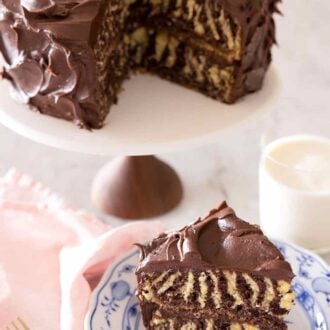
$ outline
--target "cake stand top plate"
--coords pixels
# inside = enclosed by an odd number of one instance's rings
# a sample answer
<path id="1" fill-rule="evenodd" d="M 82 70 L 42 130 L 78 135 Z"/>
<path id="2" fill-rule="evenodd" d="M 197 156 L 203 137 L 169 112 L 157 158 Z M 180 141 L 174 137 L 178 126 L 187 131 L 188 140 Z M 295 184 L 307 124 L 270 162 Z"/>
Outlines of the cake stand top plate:
<path id="1" fill-rule="evenodd" d="M 12 130 L 25 137 L 38 142 L 61 149 L 78 152 L 97 155 L 137 155 L 156 154 L 200 146 L 206 143 L 214 142 L 225 130 L 253 117 L 258 113 L 268 109 L 274 105 L 280 90 L 280 80 L 275 69 L 271 68 L 267 74 L 263 89 L 242 99 L 234 105 L 226 105 L 195 92 L 150 75 L 140 75 L 134 76 L 124 84 L 124 90 L 120 96 L 118 105 L 113 106 L 107 119 L 105 127 L 99 130 L 90 131 L 79 129 L 72 123 L 46 116 L 27 110 L 25 105 L 19 104 L 9 96 L 9 87 L 7 82 L 0 82 L 0 122 Z"/>

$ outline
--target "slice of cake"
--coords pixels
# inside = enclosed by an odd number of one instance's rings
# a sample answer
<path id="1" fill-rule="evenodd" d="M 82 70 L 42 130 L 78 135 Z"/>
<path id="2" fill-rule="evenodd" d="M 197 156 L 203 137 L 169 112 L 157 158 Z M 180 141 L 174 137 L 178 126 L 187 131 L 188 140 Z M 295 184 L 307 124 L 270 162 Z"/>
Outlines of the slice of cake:
<path id="1" fill-rule="evenodd" d="M 137 270 L 138 290 L 137 296 L 140 303 L 144 324 L 147 329 L 198 330 L 202 329 L 251 330 L 275 330 L 288 329 L 283 319 L 291 309 L 294 299 L 294 294 L 291 289 L 291 282 L 294 275 L 289 264 L 285 261 L 279 250 L 266 238 L 258 227 L 239 219 L 231 208 L 224 203 L 218 209 L 211 211 L 207 217 L 185 227 L 179 231 L 161 235 L 150 243 L 141 247 L 141 260 Z"/>
<path id="2" fill-rule="evenodd" d="M 81 127 L 90 128 L 101 128 L 111 105 L 117 102 L 117 96 L 121 89 L 122 83 L 132 70 L 146 70 L 227 103 L 232 103 L 245 94 L 258 90 L 262 86 L 263 78 L 271 60 L 271 48 L 275 40 L 273 14 L 276 10 L 277 0 L 107 0 L 0 0 L 0 64 L 3 68 L 3 77 L 11 82 L 20 100 L 39 112 L 72 121 Z"/>

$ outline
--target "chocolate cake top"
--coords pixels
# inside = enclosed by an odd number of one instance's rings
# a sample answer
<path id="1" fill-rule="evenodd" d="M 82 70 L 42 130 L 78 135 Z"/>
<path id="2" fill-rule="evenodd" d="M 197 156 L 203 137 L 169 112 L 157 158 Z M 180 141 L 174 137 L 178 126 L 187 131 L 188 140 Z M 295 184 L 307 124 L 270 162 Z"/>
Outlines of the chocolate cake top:
<path id="1" fill-rule="evenodd" d="M 0 0 L 0 66 L 4 67 L 4 77 L 13 82 L 19 99 L 55 116 L 69 119 L 81 126 L 92 127 L 100 126 L 97 112 L 90 110 L 97 108 L 94 97 L 94 90 L 89 86 L 94 86 L 95 67 L 92 59 L 94 55 L 91 46 L 95 40 L 97 27 L 97 19 L 100 9 L 101 0 Z M 54 110 L 47 106 L 48 100 L 47 95 L 53 97 L 58 106 Z"/>
<path id="2" fill-rule="evenodd" d="M 282 255 L 275 245 L 268 240 L 258 226 L 250 224 L 238 218 L 233 210 L 224 203 L 219 208 L 212 211 L 206 218 L 198 220 L 194 223 L 185 227 L 178 231 L 162 234 L 150 243 L 144 246 L 140 245 L 141 253 L 141 262 L 138 268 L 137 272 L 144 271 L 160 271 L 166 268 L 174 269 L 181 268 L 188 268 L 200 270 L 213 268 L 245 272 L 268 277 L 278 280 L 291 280 L 294 276 L 289 263 L 285 261 Z"/>
<path id="3" fill-rule="evenodd" d="M 46 30 L 55 37 L 61 39 L 88 42 L 93 33 L 92 29 L 94 21 L 100 10 L 101 0 L 0 0 L 0 11 L 2 18 L 1 20 L 23 21 L 27 27 Z"/>

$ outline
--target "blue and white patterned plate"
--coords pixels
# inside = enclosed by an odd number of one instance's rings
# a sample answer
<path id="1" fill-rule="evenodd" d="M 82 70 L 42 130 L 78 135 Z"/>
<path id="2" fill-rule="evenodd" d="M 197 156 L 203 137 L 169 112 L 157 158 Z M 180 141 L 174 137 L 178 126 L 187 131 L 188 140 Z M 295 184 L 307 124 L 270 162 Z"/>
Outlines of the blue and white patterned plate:
<path id="1" fill-rule="evenodd" d="M 330 268 L 317 256 L 311 252 L 291 244 L 276 241 L 275 243 L 282 252 L 285 257 L 291 264 L 296 275 L 293 286 L 296 296 L 296 303 L 287 320 L 290 330 L 330 330 Z M 128 255 L 118 261 L 108 269 L 100 283 L 93 293 L 88 314 L 85 321 L 85 330 L 140 330 L 144 329 L 142 322 L 138 304 L 135 295 L 136 288 L 135 269 L 138 262 L 138 251 L 134 250 Z"/>

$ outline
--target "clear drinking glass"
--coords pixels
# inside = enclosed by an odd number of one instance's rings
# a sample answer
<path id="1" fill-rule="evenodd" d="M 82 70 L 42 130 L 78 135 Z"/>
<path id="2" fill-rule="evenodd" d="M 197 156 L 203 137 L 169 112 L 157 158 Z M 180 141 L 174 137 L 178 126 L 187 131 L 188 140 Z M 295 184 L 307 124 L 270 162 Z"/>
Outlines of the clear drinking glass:
<path id="1" fill-rule="evenodd" d="M 312 129 L 297 128 L 297 125 L 285 123 L 285 125 L 277 123 L 264 134 L 262 141 L 262 153 L 259 170 L 259 194 L 260 224 L 266 234 L 273 238 L 292 242 L 320 253 L 330 253 L 330 139 L 327 133 L 330 129 L 330 123 L 327 132 L 320 130 L 317 125 Z"/>

